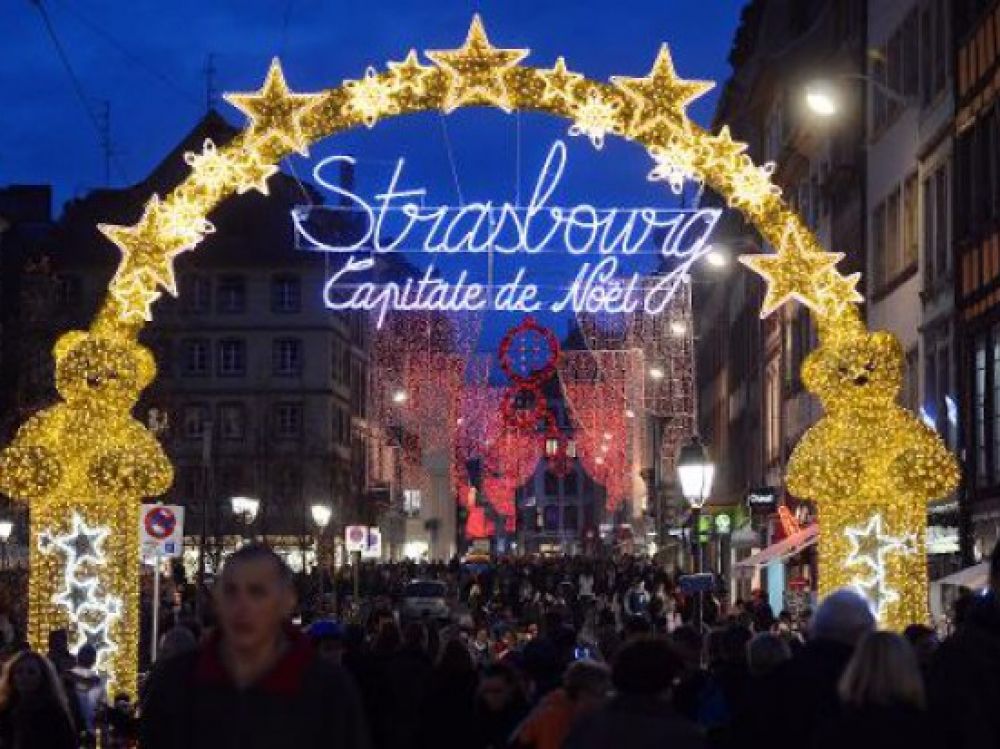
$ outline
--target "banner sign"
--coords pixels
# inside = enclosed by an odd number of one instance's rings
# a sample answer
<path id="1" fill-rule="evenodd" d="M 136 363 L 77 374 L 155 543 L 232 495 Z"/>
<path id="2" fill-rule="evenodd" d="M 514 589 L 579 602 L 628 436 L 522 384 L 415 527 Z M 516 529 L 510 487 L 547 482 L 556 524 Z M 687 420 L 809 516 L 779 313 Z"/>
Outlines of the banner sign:
<path id="1" fill-rule="evenodd" d="M 403 184 L 404 159 L 399 159 L 385 189 L 367 200 L 330 177 L 327 170 L 356 162 L 350 155 L 334 155 L 319 162 L 312 171 L 315 182 L 336 196 L 338 205 L 297 206 L 291 211 L 298 248 L 343 255 L 345 260 L 331 274 L 324 289 L 325 305 L 332 310 L 367 310 L 380 327 L 391 311 L 475 311 L 487 309 L 528 313 L 537 311 L 657 315 L 665 309 L 687 278 L 692 265 L 710 250 L 709 238 L 721 215 L 721 209 L 709 208 L 690 210 L 643 207 L 598 208 L 588 204 L 558 206 L 553 204 L 568 161 L 565 142 L 554 142 L 537 177 L 527 205 L 475 201 L 457 207 L 427 204 L 427 189 Z M 449 279 L 438 264 L 442 258 L 477 254 L 492 261 L 503 255 L 520 261 L 507 282 L 477 279 L 466 267 Z M 548 287 L 532 277 L 531 257 L 546 253 L 559 253 L 576 261 L 571 280 L 552 297 L 543 292 Z M 399 264 L 403 276 L 379 280 L 377 258 L 392 253 L 420 254 L 426 262 Z M 343 222 L 323 220 L 323 212 L 347 212 L 361 218 L 358 231 L 345 232 Z M 635 271 L 626 261 L 653 252 L 650 273 Z"/>

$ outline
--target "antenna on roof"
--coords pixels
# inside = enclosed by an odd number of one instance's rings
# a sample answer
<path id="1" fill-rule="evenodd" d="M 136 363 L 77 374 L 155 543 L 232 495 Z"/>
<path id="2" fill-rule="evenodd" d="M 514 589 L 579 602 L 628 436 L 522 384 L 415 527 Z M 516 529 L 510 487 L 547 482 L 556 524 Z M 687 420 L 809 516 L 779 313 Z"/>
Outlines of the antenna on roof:
<path id="1" fill-rule="evenodd" d="M 102 100 L 97 103 L 96 116 L 98 126 L 100 146 L 104 159 L 104 183 L 106 187 L 110 187 L 111 181 L 111 167 L 113 158 L 117 153 L 111 138 L 111 123 L 110 100 Z"/>
<path id="2" fill-rule="evenodd" d="M 215 106 L 218 100 L 218 91 L 216 87 L 215 76 L 217 69 L 215 65 L 215 53 L 209 53 L 206 58 L 206 62 L 203 71 L 205 78 L 206 111 L 211 111 Z"/>

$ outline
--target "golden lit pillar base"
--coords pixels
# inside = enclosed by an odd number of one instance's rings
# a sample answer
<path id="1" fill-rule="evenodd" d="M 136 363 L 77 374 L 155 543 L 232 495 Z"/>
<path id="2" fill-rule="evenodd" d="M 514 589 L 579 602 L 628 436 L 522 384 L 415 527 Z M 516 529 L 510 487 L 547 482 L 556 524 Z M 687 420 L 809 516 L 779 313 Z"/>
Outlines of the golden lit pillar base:
<path id="1" fill-rule="evenodd" d="M 926 512 L 919 500 L 885 503 L 829 505 L 819 507 L 819 594 L 821 598 L 840 588 L 852 588 L 868 601 L 882 628 L 901 630 L 911 623 L 926 623 L 928 619 L 928 588 L 925 550 Z"/>
<path id="2" fill-rule="evenodd" d="M 87 642 L 98 650 L 98 669 L 109 675 L 108 692 L 112 695 L 124 692 L 135 698 L 137 693 L 139 606 L 139 549 L 138 529 L 140 502 L 136 499 L 106 504 L 54 502 L 32 506 L 30 516 L 31 534 L 28 631 L 30 645 L 41 652 L 47 652 L 50 631 L 61 628 L 68 630 L 70 651 L 74 653 Z"/>

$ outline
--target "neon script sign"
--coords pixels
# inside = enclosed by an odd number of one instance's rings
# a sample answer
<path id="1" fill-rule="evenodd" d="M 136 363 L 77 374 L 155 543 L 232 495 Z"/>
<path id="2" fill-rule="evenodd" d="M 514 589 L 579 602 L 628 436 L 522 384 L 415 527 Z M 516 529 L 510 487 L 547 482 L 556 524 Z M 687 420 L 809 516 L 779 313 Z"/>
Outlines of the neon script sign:
<path id="1" fill-rule="evenodd" d="M 548 152 L 526 206 L 475 201 L 461 206 L 427 205 L 427 190 L 403 186 L 404 159 L 398 159 L 385 189 L 369 201 L 329 177 L 328 169 L 356 162 L 350 155 L 334 155 L 319 162 L 312 172 L 316 182 L 336 196 L 340 206 L 298 206 L 291 212 L 299 248 L 346 255 L 345 261 L 329 277 L 324 290 L 325 305 L 332 310 L 367 310 L 374 314 L 380 327 L 390 311 L 475 311 L 489 309 L 519 312 L 633 313 L 639 310 L 653 316 L 663 311 L 688 277 L 690 267 L 710 249 L 709 238 L 722 213 L 720 209 L 598 208 L 585 203 L 567 207 L 552 205 L 567 165 L 566 143 L 556 140 Z M 502 283 L 474 278 L 467 268 L 446 279 L 438 263 L 442 258 L 464 255 L 523 258 L 510 279 Z M 531 279 L 532 259 L 556 251 L 580 260 L 573 279 L 552 299 L 541 299 L 540 284 Z M 378 256 L 396 252 L 423 255 L 422 270 L 408 264 L 402 276 L 383 281 L 374 279 Z M 328 229 L 312 215 L 318 211 L 347 211 L 360 217 L 359 226 L 347 239 Z M 651 274 L 626 268 L 627 259 L 650 254 L 664 270 Z"/>

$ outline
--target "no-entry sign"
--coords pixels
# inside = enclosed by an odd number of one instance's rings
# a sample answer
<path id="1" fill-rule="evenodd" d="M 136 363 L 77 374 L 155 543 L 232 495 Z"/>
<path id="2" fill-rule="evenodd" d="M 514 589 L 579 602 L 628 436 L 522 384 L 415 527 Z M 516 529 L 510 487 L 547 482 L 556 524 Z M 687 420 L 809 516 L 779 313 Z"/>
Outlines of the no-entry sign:
<path id="1" fill-rule="evenodd" d="M 143 505 L 140 515 L 140 538 L 143 557 L 165 556 L 169 557 L 180 556 L 183 549 L 183 506 L 156 504 L 154 505 Z"/>

